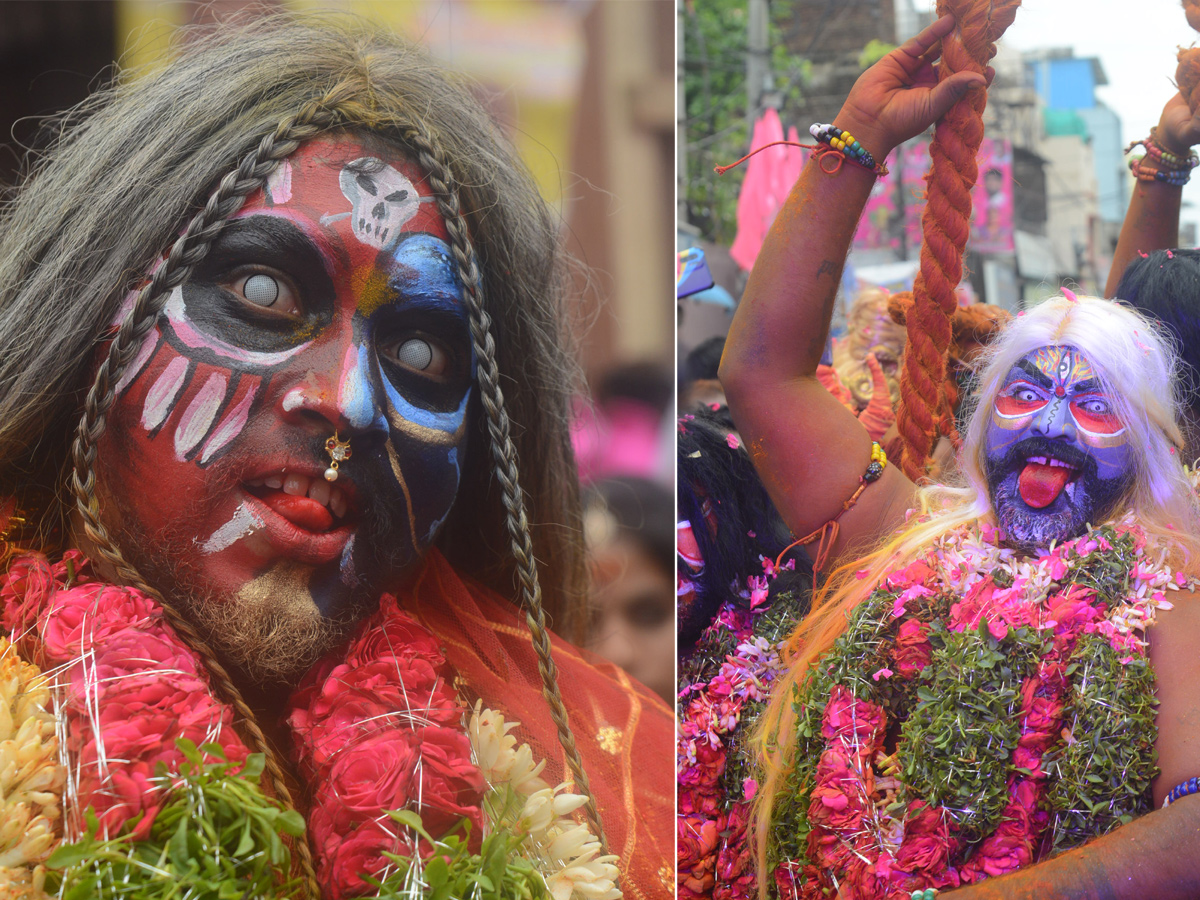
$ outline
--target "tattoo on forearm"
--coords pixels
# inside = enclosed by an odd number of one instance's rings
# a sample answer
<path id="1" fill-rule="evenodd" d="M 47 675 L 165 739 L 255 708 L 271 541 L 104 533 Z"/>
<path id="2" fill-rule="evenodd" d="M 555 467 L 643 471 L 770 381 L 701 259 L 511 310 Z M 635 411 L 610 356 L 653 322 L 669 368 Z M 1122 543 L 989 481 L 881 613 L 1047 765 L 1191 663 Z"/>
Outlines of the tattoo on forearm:
<path id="1" fill-rule="evenodd" d="M 839 269 L 839 265 L 835 262 L 827 259 L 822 261 L 818 269 L 817 274 L 818 279 L 823 275 L 828 274 L 836 280 Z"/>

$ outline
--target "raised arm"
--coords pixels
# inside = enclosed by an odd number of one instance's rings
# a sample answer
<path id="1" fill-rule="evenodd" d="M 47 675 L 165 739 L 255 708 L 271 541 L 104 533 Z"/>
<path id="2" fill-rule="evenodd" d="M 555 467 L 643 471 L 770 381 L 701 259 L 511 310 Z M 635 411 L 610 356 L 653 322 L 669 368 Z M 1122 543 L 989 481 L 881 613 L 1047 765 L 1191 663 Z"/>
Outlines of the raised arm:
<path id="1" fill-rule="evenodd" d="M 787 524 L 798 537 L 809 534 L 837 515 L 856 490 L 870 460 L 871 442 L 862 424 L 824 389 L 814 375 L 825 344 L 845 256 L 876 175 L 849 160 L 833 175 L 822 170 L 817 160 L 810 160 L 768 233 L 731 326 L 720 371 L 729 406 L 765 486 Z M 859 79 L 833 123 L 853 135 L 880 162 L 897 144 L 924 131 L 969 90 L 986 86 L 983 76 L 959 72 L 939 84 L 932 66 L 941 38 L 955 27 L 953 17 L 947 15 L 867 70 Z M 895 465 L 888 465 L 881 479 L 864 491 L 856 505 L 842 516 L 833 556 L 894 529 L 911 503 L 914 486 Z"/>
<path id="2" fill-rule="evenodd" d="M 1133 192 L 1120 234 L 1105 289 L 1105 297 L 1113 298 L 1125 270 L 1136 254 L 1177 247 L 1182 188 L 1162 181 L 1134 181 Z M 1179 156 L 1186 156 L 1193 145 L 1200 142 L 1200 116 L 1193 116 L 1183 96 L 1178 93 L 1164 107 L 1155 133 L 1157 141 L 1166 149 Z"/>

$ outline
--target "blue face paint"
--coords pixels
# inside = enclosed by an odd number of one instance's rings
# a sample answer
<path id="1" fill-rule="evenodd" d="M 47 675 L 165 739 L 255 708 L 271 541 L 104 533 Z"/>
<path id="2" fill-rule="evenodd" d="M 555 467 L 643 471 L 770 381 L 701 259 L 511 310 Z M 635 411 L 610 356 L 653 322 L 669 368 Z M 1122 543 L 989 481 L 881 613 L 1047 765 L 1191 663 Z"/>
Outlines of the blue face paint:
<path id="1" fill-rule="evenodd" d="M 1086 355 L 1071 346 L 1047 346 L 1025 355 L 1006 376 L 991 410 L 979 414 L 991 414 L 985 437 L 986 474 L 993 507 L 1007 541 L 1029 552 L 1081 535 L 1089 524 L 1098 525 L 1108 517 L 1132 480 L 1132 453 L 1125 430 Z"/>

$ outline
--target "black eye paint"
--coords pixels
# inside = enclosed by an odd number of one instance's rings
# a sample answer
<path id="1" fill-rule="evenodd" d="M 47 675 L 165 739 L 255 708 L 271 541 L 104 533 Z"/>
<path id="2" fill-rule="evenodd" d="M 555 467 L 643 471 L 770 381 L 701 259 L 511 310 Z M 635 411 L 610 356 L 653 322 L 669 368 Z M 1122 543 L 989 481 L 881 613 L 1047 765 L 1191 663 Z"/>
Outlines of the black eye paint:
<path id="1" fill-rule="evenodd" d="M 292 222 L 275 216 L 250 216 L 230 222 L 213 244 L 212 249 L 183 288 L 183 298 L 187 316 L 199 330 L 229 344 L 260 352 L 272 352 L 286 349 L 311 336 L 313 332 L 332 321 L 335 296 L 333 283 L 316 245 Z M 275 314 L 236 295 L 229 287 L 239 269 L 252 266 L 269 267 L 287 275 L 300 294 L 301 315 L 297 317 Z"/>

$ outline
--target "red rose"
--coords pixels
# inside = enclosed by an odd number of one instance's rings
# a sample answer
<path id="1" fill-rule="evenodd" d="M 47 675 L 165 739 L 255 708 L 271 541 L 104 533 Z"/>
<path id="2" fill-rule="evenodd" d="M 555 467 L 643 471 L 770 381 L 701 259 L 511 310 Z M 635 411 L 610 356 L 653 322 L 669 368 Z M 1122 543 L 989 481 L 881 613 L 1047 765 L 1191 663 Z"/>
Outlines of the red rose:
<path id="1" fill-rule="evenodd" d="M 388 615 L 381 624 L 375 622 L 374 627 L 365 628 L 353 639 L 344 660 L 353 667 L 374 660 L 403 656 L 421 657 L 438 667 L 444 664 L 444 658 L 440 644 L 431 632 L 406 613 L 396 611 Z"/>
<path id="2" fill-rule="evenodd" d="M 707 895 L 715 883 L 714 872 L 721 827 L 719 821 L 696 816 L 680 816 L 677 820 L 677 879 L 680 898 L 686 896 L 685 892 L 696 895 Z"/>
<path id="3" fill-rule="evenodd" d="M 946 821 L 939 810 L 924 805 L 919 801 L 915 801 L 911 808 L 920 810 L 916 816 L 905 823 L 904 839 L 896 855 L 896 866 L 911 874 L 935 874 L 946 868 L 952 843 Z"/>
<path id="4" fill-rule="evenodd" d="M 448 726 L 459 724 L 461 717 L 457 695 L 426 660 L 415 658 L 394 658 L 371 662 L 355 668 L 345 665 L 334 668 L 307 710 L 295 709 L 288 719 L 298 739 L 297 751 L 302 763 L 312 772 L 322 770 L 347 742 L 376 731 L 432 723 Z"/>
<path id="5" fill-rule="evenodd" d="M 816 783 L 811 794 L 808 816 L 811 823 L 834 832 L 853 832 L 860 826 L 868 805 L 873 785 L 866 783 L 860 772 L 861 764 L 847 748 L 831 747 L 823 753 L 818 763 L 816 774 Z"/>
<path id="6" fill-rule="evenodd" d="M 1104 617 L 1103 611 L 1092 602 L 1096 593 L 1091 589 L 1071 584 L 1060 594 L 1050 599 L 1049 607 L 1046 613 L 1047 618 L 1055 623 L 1056 650 L 1069 650 L 1082 631 L 1091 630 L 1088 626 Z"/>
<path id="7" fill-rule="evenodd" d="M 60 592 L 55 596 L 52 610 L 45 618 L 41 633 L 43 650 L 49 660 L 62 662 L 76 658 L 94 647 L 102 648 L 111 636 L 127 628 L 143 626 L 152 619 L 158 621 L 161 615 L 155 602 L 136 590 L 100 583 L 90 583 Z"/>
<path id="8" fill-rule="evenodd" d="M 200 680 L 200 664 L 195 654 L 170 632 L 161 620 L 153 620 L 138 627 L 126 627 L 112 633 L 99 645 L 95 647 L 95 666 L 88 674 L 101 684 L 107 684 L 140 672 L 147 672 L 153 675 L 182 673 Z"/>
<path id="9" fill-rule="evenodd" d="M 888 575 L 886 579 L 886 583 L 889 590 L 896 591 L 905 589 L 914 585 L 924 585 L 934 573 L 928 564 L 923 560 L 918 560 L 899 572 Z"/>
<path id="10" fill-rule="evenodd" d="M 0 586 L 0 605 L 4 606 L 0 613 L 5 629 L 10 633 L 23 631 L 31 625 L 42 608 L 49 600 L 55 589 L 53 574 L 49 562 L 41 553 L 31 553 L 20 557 L 10 565 L 5 581 Z"/>
<path id="11" fill-rule="evenodd" d="M 928 628 L 924 623 L 911 618 L 905 620 L 898 629 L 896 641 L 890 653 L 896 672 L 901 678 L 910 679 L 919 674 L 930 661 L 932 649 L 928 636 Z"/>
<path id="12" fill-rule="evenodd" d="M 714 819 L 691 815 L 677 817 L 677 861 L 679 869 L 689 868 L 701 861 L 715 856 L 721 832 L 724 827 L 724 816 Z"/>
<path id="13" fill-rule="evenodd" d="M 985 616 L 993 607 L 993 595 L 998 589 L 990 575 L 974 584 L 961 601 L 952 604 L 948 624 L 950 630 L 959 632 L 976 629 Z"/>
<path id="14" fill-rule="evenodd" d="M 93 806 L 100 823 L 112 835 L 118 834 L 128 821 L 139 814 L 144 815 L 132 832 L 136 839 L 143 840 L 147 837 L 158 813 L 162 789 L 151 781 L 154 767 L 145 761 L 114 766 L 110 770 L 110 776 L 102 786 L 93 778 L 87 776 L 80 778 L 79 793 L 81 804 Z"/>
<path id="15" fill-rule="evenodd" d="M 407 857 L 413 854 L 411 843 L 405 838 L 389 832 L 386 825 L 370 822 L 363 825 L 346 837 L 332 836 L 318 852 L 318 874 L 325 896 L 332 900 L 369 895 L 376 889 L 363 880 L 363 875 L 378 876 L 393 863 L 383 856 L 384 851 Z"/>
<path id="16" fill-rule="evenodd" d="M 680 787 L 677 791 L 677 811 L 679 815 L 696 815 L 710 817 L 715 816 L 723 802 L 724 794 L 713 785 L 692 788 Z"/>
<path id="17" fill-rule="evenodd" d="M 314 805 L 322 807 L 328 815 L 335 828 L 340 829 L 379 818 L 382 812 L 406 808 L 414 796 L 419 755 L 415 747 L 412 733 L 406 730 L 391 729 L 376 733 L 345 747 L 335 757 L 329 769 L 328 779 L 318 789 Z"/>
<path id="18" fill-rule="evenodd" d="M 198 745 L 217 739 L 231 761 L 243 760 L 248 752 L 232 727 L 232 711 L 212 698 L 203 683 L 186 675 L 168 673 L 160 676 L 145 674 L 107 683 L 99 698 L 99 712 L 96 722 L 104 743 L 104 752 L 111 767 L 124 764 L 123 760 L 166 761 L 169 768 L 176 768 L 184 759 L 175 742 L 181 736 Z M 93 724 L 85 696 L 71 700 L 69 713 L 77 727 L 75 741 L 79 741 L 82 759 L 95 759 Z"/>
<path id="19" fill-rule="evenodd" d="M 724 830 L 726 837 L 718 852 L 716 866 L 717 884 L 713 895 L 715 900 L 746 900 L 755 894 L 756 878 L 754 860 L 747 837 L 747 816 L 748 804 L 736 802 L 731 809 Z"/>
<path id="20" fill-rule="evenodd" d="M 480 771 L 471 758 L 471 749 L 468 737 L 456 729 L 439 727 L 427 727 L 419 733 L 418 751 L 421 759 L 421 795 L 417 808 L 428 831 L 436 838 L 447 832 L 464 817 L 472 821 L 471 840 L 475 842 L 481 839 L 482 816 L 479 806 L 486 788 L 486 784 Z"/>
<path id="21" fill-rule="evenodd" d="M 714 787 L 724 772 L 726 765 L 726 754 L 724 748 L 714 746 L 706 740 L 696 740 L 695 745 L 695 763 L 685 767 L 681 764 L 678 780 L 680 787 L 705 789 Z"/>
<path id="22" fill-rule="evenodd" d="M 859 754 L 862 759 L 870 759 L 878 748 L 883 732 L 884 715 L 881 707 L 866 701 L 857 700 L 849 690 L 841 685 L 834 685 L 824 711 L 822 722 L 822 734 L 828 740 L 841 739 L 860 748 Z"/>

